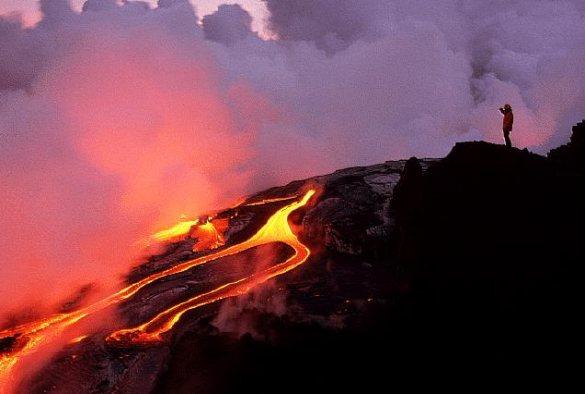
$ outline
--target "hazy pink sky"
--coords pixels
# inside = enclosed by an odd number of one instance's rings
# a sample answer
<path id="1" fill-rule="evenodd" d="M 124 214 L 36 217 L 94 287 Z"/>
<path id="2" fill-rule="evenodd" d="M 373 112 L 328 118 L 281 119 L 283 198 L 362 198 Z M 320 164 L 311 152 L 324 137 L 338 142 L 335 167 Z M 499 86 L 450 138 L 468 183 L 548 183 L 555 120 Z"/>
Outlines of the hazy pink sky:
<path id="1" fill-rule="evenodd" d="M 250 13 L 254 17 L 253 26 L 254 30 L 262 32 L 263 28 L 263 20 L 266 13 L 266 9 L 264 3 L 258 0 L 190 0 L 191 3 L 195 5 L 200 17 L 207 14 L 214 12 L 220 4 L 229 4 L 238 3 Z M 40 17 L 38 9 L 38 0 L 0 0 L 0 15 L 13 12 L 17 12 L 23 14 L 27 25 L 33 25 Z M 80 9 L 86 0 L 69 0 L 74 8 Z M 154 5 L 158 0 L 144 0 Z"/>

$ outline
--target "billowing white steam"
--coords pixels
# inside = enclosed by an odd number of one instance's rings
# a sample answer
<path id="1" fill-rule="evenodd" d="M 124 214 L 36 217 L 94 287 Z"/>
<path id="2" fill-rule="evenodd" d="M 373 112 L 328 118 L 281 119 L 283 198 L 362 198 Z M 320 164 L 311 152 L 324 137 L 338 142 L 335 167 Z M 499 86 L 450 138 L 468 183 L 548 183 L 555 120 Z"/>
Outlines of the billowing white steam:
<path id="1" fill-rule="evenodd" d="M 238 5 L 224 5 L 214 14 L 199 20 L 188 0 L 160 0 L 157 9 L 139 1 L 87 0 L 82 14 L 72 11 L 67 0 L 44 0 L 40 2 L 44 17 L 38 25 L 27 30 L 15 16 L 0 18 L 0 279 L 0 310 L 9 310 L 31 302 L 46 302 L 69 294 L 71 283 L 106 281 L 127 268 L 132 241 L 186 213 L 194 213 L 216 206 L 237 195 L 277 183 L 349 165 L 364 164 L 414 155 L 431 156 L 444 155 L 455 141 L 470 139 L 500 140 L 500 118 L 496 109 L 507 101 L 514 107 L 516 124 L 512 136 L 514 143 L 542 152 L 566 139 L 571 125 L 585 116 L 585 6 L 582 0 L 475 0 L 394 0 L 266 0 L 273 40 L 263 40 L 251 30 L 252 18 Z"/>

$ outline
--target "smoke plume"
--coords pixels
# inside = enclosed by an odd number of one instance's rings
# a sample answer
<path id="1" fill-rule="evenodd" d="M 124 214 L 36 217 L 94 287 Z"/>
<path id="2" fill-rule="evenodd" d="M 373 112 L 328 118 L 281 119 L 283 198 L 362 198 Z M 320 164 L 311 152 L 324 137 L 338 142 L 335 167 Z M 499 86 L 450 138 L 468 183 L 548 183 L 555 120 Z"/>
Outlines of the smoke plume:
<path id="1" fill-rule="evenodd" d="M 81 13 L 73 10 L 67 0 L 41 0 L 42 21 L 28 29 L 14 13 L 0 17 L 0 211 L 0 311 L 13 311 L 25 305 L 49 306 L 70 294 L 76 286 L 96 282 L 104 289 L 116 286 L 120 276 L 136 258 L 134 241 L 175 221 L 182 214 L 193 215 L 218 206 L 235 197 L 266 186 L 343 167 L 406 157 L 444 155 L 457 140 L 480 139 L 501 142 L 499 106 L 509 101 L 515 111 L 514 143 L 541 153 L 567 139 L 570 126 L 585 115 L 585 7 L 581 0 L 460 1 L 386 0 L 267 0 L 269 40 L 252 30 L 252 16 L 239 5 L 223 5 L 213 14 L 200 18 L 187 0 L 160 0 L 156 6 L 140 1 L 87 0 Z"/>

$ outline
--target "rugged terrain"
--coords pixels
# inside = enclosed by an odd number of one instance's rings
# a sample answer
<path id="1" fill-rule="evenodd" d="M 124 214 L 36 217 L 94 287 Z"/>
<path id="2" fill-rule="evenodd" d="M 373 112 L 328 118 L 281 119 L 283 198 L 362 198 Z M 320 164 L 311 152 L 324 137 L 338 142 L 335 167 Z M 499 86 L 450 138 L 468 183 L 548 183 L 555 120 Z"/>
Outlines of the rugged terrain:
<path id="1" fill-rule="evenodd" d="M 186 313 L 163 342 L 142 346 L 104 341 L 106 333 L 101 331 L 68 345 L 19 389 L 24 392 L 262 392 L 348 388 L 354 384 L 366 391 L 368 386 L 463 380 L 492 381 L 505 376 L 519 376 L 518 365 L 533 368 L 532 375 L 562 367 L 575 343 L 581 294 L 577 267 L 583 262 L 583 139 L 585 132 L 583 123 L 575 126 L 571 143 L 551 152 L 548 158 L 525 151 L 481 142 L 459 143 L 445 159 L 399 161 L 348 169 L 266 190 L 247 199 L 246 203 L 218 213 L 215 218 L 230 220 L 224 248 L 251 237 L 276 209 L 289 203 L 287 199 L 254 206 L 257 201 L 299 195 L 310 186 L 319 191 L 306 207 L 292 214 L 289 220 L 301 240 L 312 252 L 306 263 L 241 296 L 216 302 Z M 292 249 L 283 244 L 270 244 L 226 257 L 152 283 L 118 307 L 118 314 L 127 325 L 136 325 L 179 301 L 251 273 L 261 264 L 273 264 L 291 255 Z M 193 252 L 193 237 L 171 243 L 165 251 L 138 266 L 128 277 L 129 283 L 210 251 Z"/>

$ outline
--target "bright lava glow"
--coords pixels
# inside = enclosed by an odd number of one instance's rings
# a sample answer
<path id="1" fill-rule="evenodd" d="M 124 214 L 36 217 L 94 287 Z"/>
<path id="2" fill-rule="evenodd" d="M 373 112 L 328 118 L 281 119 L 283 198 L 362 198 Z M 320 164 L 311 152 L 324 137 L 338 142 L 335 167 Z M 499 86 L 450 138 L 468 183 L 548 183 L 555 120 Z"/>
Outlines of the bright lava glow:
<path id="1" fill-rule="evenodd" d="M 315 191 L 310 189 L 301 201 L 295 202 L 281 209 L 271 216 L 267 223 L 250 239 L 216 254 L 207 257 L 212 259 L 222 257 L 221 255 L 235 254 L 257 246 L 275 242 L 284 242 L 294 249 L 294 254 L 284 262 L 242 279 L 221 286 L 211 291 L 194 297 L 162 312 L 149 321 L 137 327 L 118 331 L 110 335 L 107 339 L 114 341 L 128 339 L 134 342 L 156 341 L 161 339 L 161 334 L 169 331 L 185 312 L 226 298 L 244 294 L 257 285 L 263 283 L 272 278 L 290 271 L 306 261 L 310 253 L 309 249 L 299 241 L 292 231 L 288 223 L 288 217 L 292 212 L 306 204 Z"/>
<path id="2" fill-rule="evenodd" d="M 267 268 L 248 277 L 229 283 L 180 303 L 162 312 L 149 321 L 137 327 L 117 331 L 108 336 L 109 341 L 147 342 L 160 340 L 162 334 L 170 330 L 186 311 L 227 298 L 244 294 L 254 287 L 291 270 L 305 262 L 310 254 L 310 250 L 300 242 L 290 227 L 288 220 L 290 214 L 305 205 L 314 194 L 315 190 L 309 190 L 301 200 L 293 202 L 275 212 L 261 228 L 249 239 L 239 244 L 234 245 L 205 256 L 190 260 L 149 276 L 124 288 L 104 299 L 74 312 L 58 314 L 41 320 L 25 324 L 0 332 L 0 339 L 15 337 L 15 343 L 10 351 L 0 355 L 0 393 L 4 392 L 9 383 L 13 369 L 24 356 L 34 353 L 41 346 L 57 338 L 67 328 L 87 316 L 107 308 L 131 297 L 142 288 L 162 278 L 182 272 L 214 260 L 239 253 L 258 246 L 276 242 L 284 243 L 294 248 L 294 255 L 284 262 Z M 218 231 L 210 221 L 198 227 L 211 236 L 207 238 L 215 241 L 207 247 L 218 247 L 215 242 L 223 242 Z M 266 203 L 271 200 L 267 200 L 259 203 Z"/>
<path id="3" fill-rule="evenodd" d="M 197 240 L 193 247 L 193 251 L 197 252 L 205 250 L 212 250 L 224 245 L 225 241 L 223 234 L 227 229 L 229 222 L 227 219 L 219 219 L 215 220 L 209 220 L 206 222 L 195 227 L 191 236 Z"/>
<path id="4" fill-rule="evenodd" d="M 157 241 L 160 242 L 173 240 L 184 236 L 188 234 L 191 229 L 194 225 L 198 224 L 199 220 L 193 220 L 191 221 L 181 221 L 172 227 L 158 232 L 152 235 L 152 238 Z"/>

